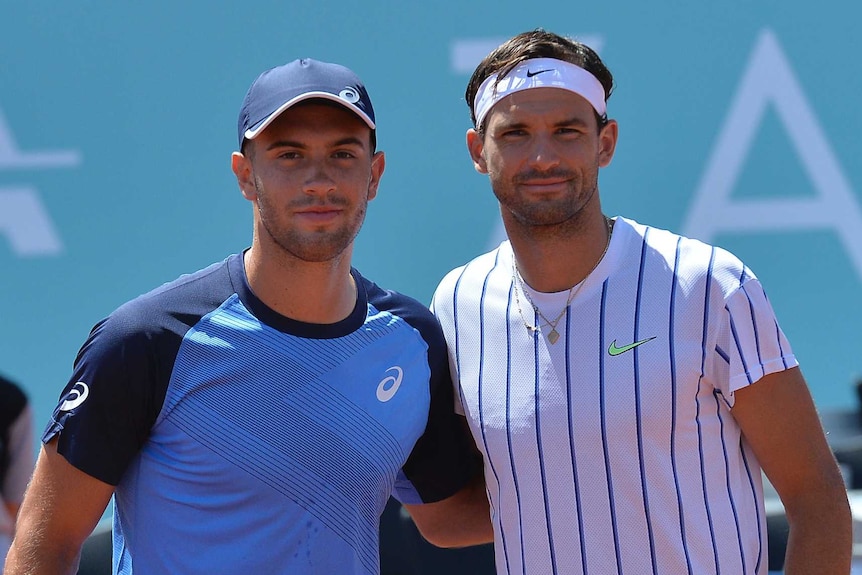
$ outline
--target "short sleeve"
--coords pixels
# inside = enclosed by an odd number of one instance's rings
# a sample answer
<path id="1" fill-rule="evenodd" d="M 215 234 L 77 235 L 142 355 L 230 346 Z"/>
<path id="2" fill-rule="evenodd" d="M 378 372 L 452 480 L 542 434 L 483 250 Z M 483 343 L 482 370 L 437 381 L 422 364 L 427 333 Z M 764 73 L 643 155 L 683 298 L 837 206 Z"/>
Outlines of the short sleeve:
<path id="1" fill-rule="evenodd" d="M 77 355 L 72 376 L 62 393 L 42 438 L 44 444 L 57 437 L 57 449 L 74 467 L 113 486 L 118 484 L 126 468 L 148 437 L 150 429 L 161 407 L 167 382 L 159 382 L 158 368 L 159 362 L 153 353 L 152 336 L 132 319 L 132 314 L 116 313 L 95 326 Z"/>
<path id="2" fill-rule="evenodd" d="M 437 383 L 432 391 L 428 422 L 425 431 L 415 445 L 396 482 L 393 496 L 403 503 L 412 504 L 435 502 L 450 497 L 467 484 L 480 468 L 479 456 L 473 445 L 465 418 L 454 412 L 451 383 Z"/>
<path id="3" fill-rule="evenodd" d="M 430 370 L 430 399 L 428 419 L 424 432 L 417 441 L 396 481 L 393 496 L 403 503 L 412 504 L 435 502 L 450 497 L 467 484 L 482 466 L 464 417 L 456 413 L 452 379 L 450 375 L 448 354 L 444 337 L 438 322 L 428 309 L 424 308 L 409 320 L 420 333 L 428 345 L 428 358 Z"/>
<path id="4" fill-rule="evenodd" d="M 788 369 L 799 365 L 789 343 L 779 325 L 772 307 L 768 300 L 760 282 L 754 277 L 744 282 L 726 298 L 724 308 L 720 314 L 720 326 L 716 352 L 718 356 L 714 363 L 716 371 L 712 379 L 728 399 L 737 390 L 752 384 L 766 375 Z"/>

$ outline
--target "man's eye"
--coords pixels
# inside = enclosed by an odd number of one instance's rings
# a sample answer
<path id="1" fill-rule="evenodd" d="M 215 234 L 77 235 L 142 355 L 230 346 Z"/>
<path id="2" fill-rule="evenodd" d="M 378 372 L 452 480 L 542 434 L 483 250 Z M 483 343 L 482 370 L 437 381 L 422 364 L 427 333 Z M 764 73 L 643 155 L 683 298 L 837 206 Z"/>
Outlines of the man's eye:
<path id="1" fill-rule="evenodd" d="M 334 157 L 338 159 L 348 159 L 353 158 L 356 156 L 352 153 L 347 151 L 340 151 L 334 153 L 333 156 Z"/>

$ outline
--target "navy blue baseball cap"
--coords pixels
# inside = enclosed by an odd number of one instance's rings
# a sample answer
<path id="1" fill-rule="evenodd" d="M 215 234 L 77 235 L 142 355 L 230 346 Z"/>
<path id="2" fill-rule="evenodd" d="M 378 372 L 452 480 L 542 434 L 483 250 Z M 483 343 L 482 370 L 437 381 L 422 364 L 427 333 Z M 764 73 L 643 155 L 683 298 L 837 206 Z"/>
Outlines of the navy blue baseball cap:
<path id="1" fill-rule="evenodd" d="M 310 59 L 299 59 L 287 64 L 265 71 L 253 82 L 244 99 L 238 119 L 238 137 L 240 149 L 245 139 L 253 139 L 284 111 L 297 103 L 314 98 L 326 99 L 340 104 L 360 117 L 374 131 L 376 127 L 373 108 L 365 86 L 356 74 L 344 66 Z"/>

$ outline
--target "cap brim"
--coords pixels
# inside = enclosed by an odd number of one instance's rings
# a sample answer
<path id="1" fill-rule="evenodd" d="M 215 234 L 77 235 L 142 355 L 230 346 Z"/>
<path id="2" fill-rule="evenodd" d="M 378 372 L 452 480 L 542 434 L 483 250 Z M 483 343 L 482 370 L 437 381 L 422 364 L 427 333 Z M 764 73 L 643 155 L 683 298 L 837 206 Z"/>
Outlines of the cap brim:
<path id="1" fill-rule="evenodd" d="M 360 108 L 331 93 L 325 92 L 308 92 L 289 100 L 283 104 L 255 126 L 247 130 L 244 134 L 245 138 L 251 140 L 257 136 L 283 112 L 293 106 L 303 101 L 311 99 L 325 99 L 339 104 L 358 115 L 370 129 L 375 130 L 376 126 L 373 120 Z"/>

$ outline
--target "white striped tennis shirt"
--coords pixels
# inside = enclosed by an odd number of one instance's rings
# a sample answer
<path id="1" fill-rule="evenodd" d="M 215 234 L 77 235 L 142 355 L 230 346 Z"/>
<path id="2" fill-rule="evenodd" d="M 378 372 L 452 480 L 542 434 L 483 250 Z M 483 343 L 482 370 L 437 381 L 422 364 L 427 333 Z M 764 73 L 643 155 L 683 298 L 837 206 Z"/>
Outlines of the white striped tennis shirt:
<path id="1" fill-rule="evenodd" d="M 432 305 L 445 330 L 458 398 L 485 459 L 485 475 L 492 508 L 497 573 L 515 575 L 766 574 L 767 543 L 760 467 L 731 415 L 735 391 L 769 374 L 798 365 L 758 280 L 737 258 L 722 249 L 618 217 L 606 255 L 585 282 L 556 328 L 561 338 L 551 345 L 548 326 L 536 334 L 524 325 L 543 323 L 523 294 L 519 294 L 523 319 L 516 306 L 512 248 L 508 242 L 448 274 L 437 288 Z M 546 318 L 554 318 L 565 307 L 568 291 L 545 295 L 525 287 Z"/>

